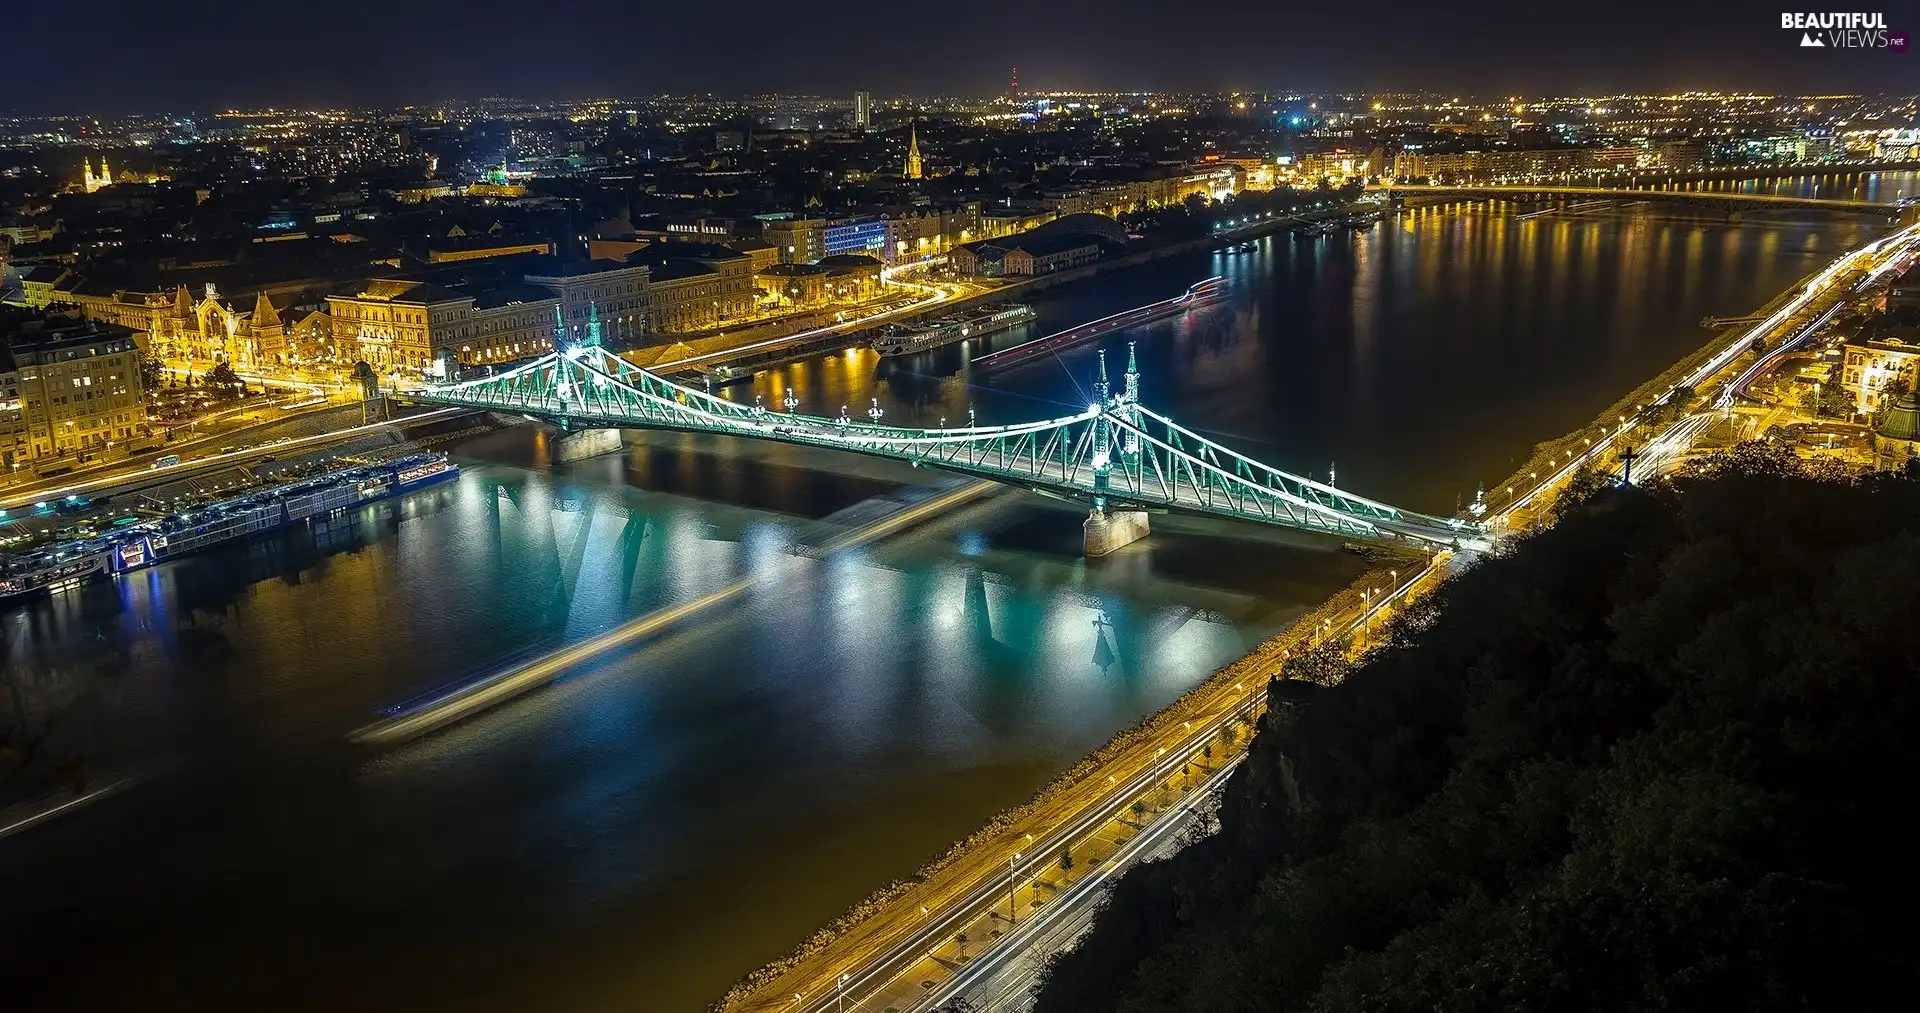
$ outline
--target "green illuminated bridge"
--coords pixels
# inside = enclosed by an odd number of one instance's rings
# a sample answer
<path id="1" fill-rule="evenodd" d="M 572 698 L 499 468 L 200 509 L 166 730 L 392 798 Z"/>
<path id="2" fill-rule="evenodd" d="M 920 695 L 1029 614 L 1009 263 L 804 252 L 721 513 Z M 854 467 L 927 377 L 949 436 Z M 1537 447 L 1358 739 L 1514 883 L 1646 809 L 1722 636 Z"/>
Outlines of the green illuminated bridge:
<path id="1" fill-rule="evenodd" d="M 1412 513 L 1263 465 L 1183 428 L 1138 403 L 1139 373 L 1131 355 L 1121 393 L 1112 395 L 1103 354 L 1092 404 L 1076 415 L 1013 425 L 915 429 L 883 425 L 877 403 L 864 419 L 803 416 L 790 390 L 780 411 L 740 404 L 670 382 L 589 342 L 483 379 L 433 386 L 406 395 L 421 402 L 518 413 L 585 436 L 592 431 L 637 428 L 724 434 L 821 447 L 902 461 L 993 480 L 1089 504 L 1088 551 L 1096 555 L 1146 534 L 1146 510 L 1166 510 L 1242 519 L 1359 540 L 1418 546 L 1482 546 L 1487 540 L 1482 526 L 1471 521 Z"/>

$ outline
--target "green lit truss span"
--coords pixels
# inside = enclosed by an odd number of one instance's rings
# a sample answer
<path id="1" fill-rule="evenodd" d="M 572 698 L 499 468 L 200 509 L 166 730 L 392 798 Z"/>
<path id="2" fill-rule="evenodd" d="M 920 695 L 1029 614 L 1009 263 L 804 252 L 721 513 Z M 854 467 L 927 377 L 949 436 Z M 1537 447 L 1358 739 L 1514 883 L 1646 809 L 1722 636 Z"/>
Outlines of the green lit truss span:
<path id="1" fill-rule="evenodd" d="M 1207 439 L 1138 404 L 1138 371 L 1130 361 L 1122 394 L 1110 396 L 1103 357 L 1093 405 L 1077 415 L 1013 425 L 926 429 L 901 428 L 847 417 L 824 418 L 742 404 L 676 384 L 595 346 L 582 346 L 548 356 L 494 376 L 410 392 L 410 397 L 429 403 L 516 412 L 575 429 L 619 427 L 665 429 L 744 436 L 862 453 L 1000 481 L 1106 508 L 1164 509 L 1248 520 L 1355 539 L 1441 546 L 1483 539 L 1482 527 L 1469 521 L 1412 513 L 1266 466 Z"/>

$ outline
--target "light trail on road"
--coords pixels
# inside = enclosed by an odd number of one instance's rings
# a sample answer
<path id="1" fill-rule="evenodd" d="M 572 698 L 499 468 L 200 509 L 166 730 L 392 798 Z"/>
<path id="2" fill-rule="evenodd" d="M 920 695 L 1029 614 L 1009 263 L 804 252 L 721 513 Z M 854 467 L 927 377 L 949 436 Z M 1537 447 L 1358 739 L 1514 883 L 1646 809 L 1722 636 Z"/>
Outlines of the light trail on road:
<path id="1" fill-rule="evenodd" d="M 948 286 L 902 280 L 889 273 L 930 266 L 936 260 L 882 270 L 882 277 L 885 282 L 931 293 L 927 298 L 876 314 L 779 337 L 761 340 L 723 350 L 655 364 L 649 368 L 655 371 L 671 368 L 682 369 L 710 362 L 724 361 L 747 353 L 798 343 L 813 338 L 871 326 L 879 322 L 920 311 L 958 297 L 965 290 L 957 285 Z"/>
<path id="2" fill-rule="evenodd" d="M 1743 333 L 1682 381 L 1667 388 L 1654 402 L 1665 399 L 1681 386 L 1697 387 L 1722 370 L 1749 347 L 1754 340 L 1770 333 L 1828 289 L 1836 278 L 1855 267 L 1861 258 L 1870 258 L 1893 247 L 1913 244 L 1920 235 L 1919 222 L 1843 255 L 1808 282 L 1793 299 Z M 1629 428 L 1625 423 L 1599 439 L 1589 448 L 1512 502 L 1494 517 L 1504 519 L 1529 506 L 1536 497 L 1564 481 L 1574 472 L 1614 446 Z M 1860 290 L 1885 274 L 1899 258 L 1897 254 L 1873 270 L 1855 291 Z M 1723 400 L 1732 396 L 1730 390 L 1722 395 Z M 1715 407 L 1726 407 L 1716 401 Z"/>

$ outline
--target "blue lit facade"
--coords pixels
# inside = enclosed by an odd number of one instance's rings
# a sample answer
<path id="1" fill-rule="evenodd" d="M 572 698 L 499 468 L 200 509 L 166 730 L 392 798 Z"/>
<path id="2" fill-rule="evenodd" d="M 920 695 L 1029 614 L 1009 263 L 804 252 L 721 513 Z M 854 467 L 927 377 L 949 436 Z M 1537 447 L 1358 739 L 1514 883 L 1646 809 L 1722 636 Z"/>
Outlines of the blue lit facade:
<path id="1" fill-rule="evenodd" d="M 877 255 L 885 246 L 887 235 L 886 221 L 873 217 L 829 226 L 824 233 L 824 249 L 827 256 L 871 253 Z"/>

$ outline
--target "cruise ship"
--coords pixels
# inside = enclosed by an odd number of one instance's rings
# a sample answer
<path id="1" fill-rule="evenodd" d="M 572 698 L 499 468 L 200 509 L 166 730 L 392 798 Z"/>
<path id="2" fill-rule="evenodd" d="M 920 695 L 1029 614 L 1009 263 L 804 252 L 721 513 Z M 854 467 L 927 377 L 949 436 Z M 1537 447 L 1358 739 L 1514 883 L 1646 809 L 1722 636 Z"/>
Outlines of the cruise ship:
<path id="1" fill-rule="evenodd" d="M 924 351 L 959 341 L 996 334 L 1033 320 L 1037 316 L 1032 308 L 1024 303 L 983 307 L 944 316 L 929 321 L 887 327 L 872 343 L 872 347 L 883 356 L 901 355 Z"/>
<path id="2" fill-rule="evenodd" d="M 168 561 L 227 542 L 270 532 L 339 511 L 408 492 L 459 476 L 459 467 L 438 453 L 421 453 L 383 463 L 356 466 L 188 509 L 181 513 L 133 524 L 95 537 L 60 543 L 9 560 L 0 577 L 0 602 L 77 585 L 94 578 L 123 573 Z"/>
<path id="3" fill-rule="evenodd" d="M 1228 283 L 1226 277 L 1214 276 L 1191 286 L 1181 295 L 1102 318 L 1041 338 L 976 358 L 972 364 L 977 368 L 1015 364 L 1039 355 L 1048 354 L 1121 329 L 1146 323 L 1217 301 L 1226 294 Z"/>

